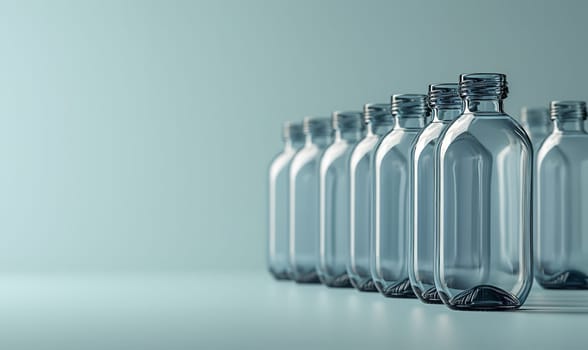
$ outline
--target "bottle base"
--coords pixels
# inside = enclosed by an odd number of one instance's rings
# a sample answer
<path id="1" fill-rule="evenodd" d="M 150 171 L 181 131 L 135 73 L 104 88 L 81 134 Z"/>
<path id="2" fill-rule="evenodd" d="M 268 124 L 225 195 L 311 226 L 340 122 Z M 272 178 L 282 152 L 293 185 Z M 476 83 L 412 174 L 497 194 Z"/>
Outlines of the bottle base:
<path id="1" fill-rule="evenodd" d="M 352 277 L 351 279 L 351 283 L 355 289 L 356 288 L 358 291 L 365 292 L 376 292 L 378 291 L 372 278 L 371 277 L 365 278 L 356 277 Z"/>
<path id="2" fill-rule="evenodd" d="M 559 274 L 554 277 L 547 280 L 541 280 L 537 279 L 538 283 L 545 289 L 575 289 L 577 290 L 588 289 L 588 276 L 581 272 L 574 270 L 569 270 Z"/>
<path id="3" fill-rule="evenodd" d="M 321 282 L 316 272 L 309 272 L 311 273 L 303 274 L 298 274 L 293 277 L 293 278 L 296 283 L 305 284 L 320 284 Z"/>
<path id="4" fill-rule="evenodd" d="M 327 286 L 327 287 L 338 288 L 351 288 L 353 287 L 351 283 L 351 281 L 347 273 L 344 273 L 338 276 L 334 277 L 332 277 L 320 276 L 321 282 Z"/>
<path id="5" fill-rule="evenodd" d="M 280 281 L 288 281 L 292 279 L 290 273 L 285 271 L 284 272 L 270 271 L 271 274 L 274 279 Z"/>
<path id="6" fill-rule="evenodd" d="M 409 279 L 406 279 L 397 283 L 386 285 L 379 281 L 375 282 L 376 287 L 380 293 L 387 297 L 396 298 L 417 298 L 413 291 L 410 283 Z"/>
<path id="7" fill-rule="evenodd" d="M 436 288 L 434 286 L 422 291 L 417 287 L 414 288 L 415 295 L 416 295 L 418 299 L 424 303 L 431 304 L 443 304 L 443 301 L 442 301 Z"/>
<path id="8" fill-rule="evenodd" d="M 446 304 L 450 309 L 457 310 L 488 311 L 492 311 L 511 310 L 519 308 L 522 304 L 517 297 L 499 288 L 488 285 L 480 285 L 462 292 L 451 298 L 450 298 L 441 291 L 439 293 L 442 299 L 447 301 Z"/>

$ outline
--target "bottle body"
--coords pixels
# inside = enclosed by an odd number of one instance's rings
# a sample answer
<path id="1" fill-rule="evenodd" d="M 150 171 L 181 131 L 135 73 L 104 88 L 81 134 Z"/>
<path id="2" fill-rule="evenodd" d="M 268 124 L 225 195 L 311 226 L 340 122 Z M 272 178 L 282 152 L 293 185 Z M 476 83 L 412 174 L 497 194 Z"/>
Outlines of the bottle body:
<path id="1" fill-rule="evenodd" d="M 296 282 L 305 283 L 319 283 L 318 274 L 316 268 L 318 261 L 319 227 L 319 163 L 323 152 L 331 141 L 331 128 L 324 125 L 320 126 L 329 130 L 322 130 L 320 135 L 312 135 L 312 125 L 305 130 L 307 134 L 306 144 L 295 154 L 290 167 L 290 188 L 289 192 L 290 200 L 289 210 L 290 266 L 292 277 Z M 329 125 L 329 118 L 321 118 L 320 122 Z"/>
<path id="2" fill-rule="evenodd" d="M 411 298 L 415 297 L 409 281 L 408 270 L 408 259 L 410 220 L 410 180 L 411 176 L 410 155 L 413 141 L 424 125 L 428 110 L 426 103 L 426 95 L 394 95 L 392 101 L 393 114 L 396 119 L 396 124 L 393 130 L 383 138 L 375 151 L 374 158 L 374 185 L 373 189 L 374 197 L 374 225 L 372 241 L 371 268 L 372 277 L 377 288 L 384 296 L 390 297 Z M 404 103 L 409 104 L 408 111 L 402 111 Z M 418 104 L 418 108 L 412 105 Z"/>
<path id="3" fill-rule="evenodd" d="M 580 111 L 578 115 L 566 118 L 560 115 L 552 115 L 555 127 L 551 135 L 547 138 L 538 152 L 537 165 L 537 196 L 538 212 L 535 254 L 536 280 L 543 288 L 566 289 L 588 289 L 588 222 L 585 209 L 588 205 L 588 156 L 585 152 L 588 148 L 588 136 L 583 125 L 585 117 L 585 105 L 578 103 Z"/>
<path id="4" fill-rule="evenodd" d="M 270 164 L 269 173 L 269 198 L 268 205 L 269 213 L 267 263 L 270 272 L 277 280 L 288 280 L 291 276 L 289 258 L 289 174 L 291 161 L 298 150 L 302 147 L 304 140 L 303 128 L 301 123 L 297 123 L 285 122 L 283 130 L 284 148 L 282 152 L 277 155 Z"/>
<path id="5" fill-rule="evenodd" d="M 279 154 L 275 158 L 271 164 L 269 172 L 269 224 L 268 247 L 268 265 L 270 273 L 278 280 L 290 279 L 289 252 L 289 178 L 290 163 L 296 152 L 295 148 L 289 147 Z"/>
<path id="6" fill-rule="evenodd" d="M 317 272 L 322 283 L 330 287 L 352 287 L 346 268 L 349 255 L 349 212 L 350 208 L 349 177 L 348 167 L 350 155 L 354 147 L 362 135 L 363 129 L 362 113 L 358 112 L 333 112 L 333 126 L 335 130 L 334 142 L 325 150 L 320 160 L 319 175 L 319 221 L 320 225 L 319 236 L 319 260 L 317 266 Z"/>
<path id="7" fill-rule="evenodd" d="M 503 75 L 461 75 L 460 86 L 462 95 L 465 99 L 465 112 L 447 128 L 438 146 L 439 192 L 437 260 L 435 266 L 435 285 L 443 302 L 451 308 L 462 310 L 501 310 L 518 308 L 524 303 L 532 284 L 531 198 L 532 194 L 532 149 L 531 144 L 522 127 L 502 111 L 502 97 L 506 95 L 506 81 Z M 478 95 L 489 91 L 498 95 L 482 96 Z"/>
<path id="8" fill-rule="evenodd" d="M 458 83 L 445 83 L 429 85 L 429 104 L 432 110 L 433 120 L 419 134 L 415 140 L 411 155 L 412 179 L 412 217 L 413 223 L 411 231 L 409 255 L 409 279 L 416 296 L 424 303 L 442 303 L 435 287 L 434 274 L 437 205 L 438 206 L 436 179 L 438 170 L 436 168 L 436 147 L 443 132 L 454 119 L 462 113 L 462 101 L 459 95 Z"/>

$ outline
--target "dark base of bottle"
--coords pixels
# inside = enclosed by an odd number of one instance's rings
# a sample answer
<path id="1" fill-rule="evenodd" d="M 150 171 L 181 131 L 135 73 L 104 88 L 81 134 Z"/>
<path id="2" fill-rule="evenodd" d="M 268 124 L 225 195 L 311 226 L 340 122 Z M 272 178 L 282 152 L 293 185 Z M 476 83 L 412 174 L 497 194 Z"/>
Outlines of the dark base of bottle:
<path id="1" fill-rule="evenodd" d="M 443 302 L 440 297 L 438 292 L 435 287 L 431 287 L 425 291 L 421 291 L 418 287 L 415 287 L 414 290 L 415 294 L 419 300 L 425 303 L 430 304 L 443 304 Z"/>
<path id="2" fill-rule="evenodd" d="M 451 298 L 450 298 L 440 290 L 439 294 L 449 308 L 454 310 L 475 311 L 501 311 L 517 309 L 522 305 L 517 297 L 499 288 L 488 285 L 480 285 L 462 292 Z"/>
<path id="3" fill-rule="evenodd" d="M 279 281 L 288 281 L 292 279 L 290 274 L 287 272 L 280 272 L 270 271 L 271 274 L 274 278 L 275 279 Z"/>
<path id="4" fill-rule="evenodd" d="M 552 278 L 548 280 L 543 280 L 537 279 L 538 283 L 545 289 L 560 289 L 577 290 L 581 290 L 588 289 L 588 276 L 581 272 L 574 270 L 570 270 L 559 274 Z"/>
<path id="5" fill-rule="evenodd" d="M 362 279 L 358 277 L 354 278 L 352 276 L 351 281 L 351 285 L 352 283 L 353 287 L 362 292 L 376 292 L 378 291 L 372 278 L 366 278 Z"/>
<path id="6" fill-rule="evenodd" d="M 417 298 L 413 291 L 409 280 L 406 279 L 402 281 L 394 284 L 389 285 L 385 285 L 380 282 L 374 282 L 377 288 L 384 296 L 394 298 Z"/>
<path id="7" fill-rule="evenodd" d="M 347 273 L 332 278 L 324 276 L 321 277 L 321 279 L 322 283 L 329 287 L 336 288 L 352 288 L 353 286 L 349 277 Z"/>
<path id="8" fill-rule="evenodd" d="M 304 274 L 305 275 L 298 274 L 293 278 L 296 283 L 307 284 L 320 284 L 321 282 L 316 272 L 310 272 L 312 273 Z"/>

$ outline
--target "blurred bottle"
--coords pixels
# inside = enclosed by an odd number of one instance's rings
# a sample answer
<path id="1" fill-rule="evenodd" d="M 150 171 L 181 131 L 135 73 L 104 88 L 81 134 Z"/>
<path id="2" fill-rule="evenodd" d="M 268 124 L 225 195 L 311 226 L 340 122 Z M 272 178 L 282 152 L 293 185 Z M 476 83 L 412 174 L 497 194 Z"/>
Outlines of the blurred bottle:
<path id="1" fill-rule="evenodd" d="M 586 116 L 586 103 L 582 101 L 553 101 L 550 110 L 554 128 L 552 133 L 547 138 L 538 152 L 537 165 L 537 198 L 538 210 L 535 258 L 536 265 L 536 280 L 545 288 L 570 289 L 588 289 L 588 214 L 586 210 L 588 206 L 588 135 L 584 127 Z"/>
<path id="2" fill-rule="evenodd" d="M 460 75 L 460 93 L 464 101 L 464 112 L 445 131 L 437 149 L 439 196 L 438 237 L 437 260 L 435 264 L 435 284 L 441 298 L 451 309 L 468 310 L 501 310 L 518 308 L 525 302 L 532 284 L 531 204 L 532 200 L 532 145 L 522 127 L 503 111 L 503 101 L 508 92 L 506 78 L 503 74 L 479 73 Z"/>
<path id="3" fill-rule="evenodd" d="M 371 245 L 370 241 L 372 224 L 373 195 L 372 191 L 373 181 L 373 155 L 378 142 L 394 127 L 394 119 L 391 114 L 390 104 L 365 104 L 364 109 L 364 117 L 366 125 L 366 135 L 354 148 L 351 155 L 349 167 L 350 173 L 350 254 L 347 269 L 348 274 L 354 287 L 361 291 L 377 291 L 372 279 L 370 268 L 370 253 Z"/>
<path id="4" fill-rule="evenodd" d="M 319 172 L 320 218 L 319 261 L 317 269 L 321 282 L 330 287 L 352 287 L 346 270 L 346 266 L 349 256 L 349 206 L 350 197 L 349 188 L 349 160 L 351 152 L 363 135 L 364 129 L 363 117 L 361 112 L 333 112 L 334 141 L 325 151 L 321 159 Z"/>
<path id="5" fill-rule="evenodd" d="M 268 267 L 271 274 L 278 280 L 286 279 L 290 279 L 289 252 L 289 211 L 288 207 L 289 203 L 289 174 L 291 162 L 296 152 L 303 146 L 305 138 L 301 122 L 297 123 L 285 122 L 283 129 L 283 133 L 284 149 L 273 160 L 270 166 L 269 173 L 269 224 L 268 247 Z"/>
<path id="6" fill-rule="evenodd" d="M 425 127 L 417 137 L 414 144 L 411 157 L 412 176 L 413 222 L 409 253 L 409 275 L 411 284 L 415 293 L 420 300 L 426 303 L 442 303 L 434 284 L 434 268 L 436 212 L 437 200 L 435 185 L 436 170 L 435 165 L 435 153 L 438 142 L 442 133 L 454 119 L 462 113 L 463 102 L 459 94 L 459 87 L 457 83 L 446 83 L 429 85 L 429 105 L 432 110 L 433 119 L 431 123 Z"/>
<path id="7" fill-rule="evenodd" d="M 316 267 L 318 263 L 319 229 L 319 161 L 324 151 L 331 142 L 333 132 L 331 118 L 322 118 L 306 117 L 303 122 L 303 127 L 305 135 L 305 145 L 295 154 L 290 167 L 290 188 L 289 192 L 290 198 L 289 232 L 290 238 L 290 266 L 293 280 L 304 283 L 319 283 Z"/>
<path id="8" fill-rule="evenodd" d="M 410 171 L 409 160 L 412 143 L 419 132 L 424 126 L 430 111 L 428 107 L 426 95 L 407 95 L 392 95 L 392 115 L 397 119 L 393 130 L 382 139 L 375 152 L 374 159 L 374 216 L 373 244 L 371 260 L 372 277 L 378 290 L 385 296 L 411 298 L 415 297 L 409 281 L 408 272 L 408 244 L 410 219 Z"/>
<path id="9" fill-rule="evenodd" d="M 549 115 L 549 110 L 546 108 L 534 108 L 524 107 L 521 111 L 521 123 L 528 135 L 533 145 L 535 155 L 545 138 L 552 132 L 552 124 Z"/>

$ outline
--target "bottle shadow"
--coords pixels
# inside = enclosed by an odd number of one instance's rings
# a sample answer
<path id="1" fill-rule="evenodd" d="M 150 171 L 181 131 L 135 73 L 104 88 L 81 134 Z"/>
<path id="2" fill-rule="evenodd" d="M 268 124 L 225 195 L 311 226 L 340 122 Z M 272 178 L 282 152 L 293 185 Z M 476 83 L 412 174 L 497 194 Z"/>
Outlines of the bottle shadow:
<path id="1" fill-rule="evenodd" d="M 588 314 L 588 290 L 548 290 L 539 288 L 533 290 L 522 307 L 518 310 L 519 312 L 538 313 L 561 314 Z"/>

